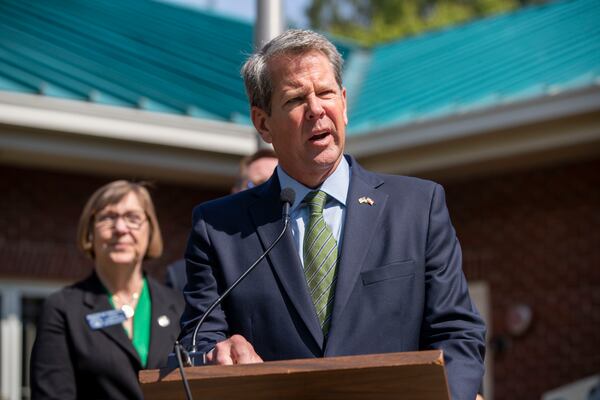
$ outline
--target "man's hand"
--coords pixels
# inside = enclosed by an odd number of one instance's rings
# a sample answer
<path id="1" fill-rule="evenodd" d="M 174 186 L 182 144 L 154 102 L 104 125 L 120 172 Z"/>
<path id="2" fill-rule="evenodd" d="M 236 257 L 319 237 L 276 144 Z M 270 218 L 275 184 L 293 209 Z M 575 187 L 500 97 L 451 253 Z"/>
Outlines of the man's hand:
<path id="1" fill-rule="evenodd" d="M 261 358 L 255 351 L 252 345 L 241 335 L 234 335 L 229 338 L 216 344 L 215 348 L 213 350 L 206 354 L 206 362 L 210 364 L 225 365 L 259 363 L 264 361 Z"/>

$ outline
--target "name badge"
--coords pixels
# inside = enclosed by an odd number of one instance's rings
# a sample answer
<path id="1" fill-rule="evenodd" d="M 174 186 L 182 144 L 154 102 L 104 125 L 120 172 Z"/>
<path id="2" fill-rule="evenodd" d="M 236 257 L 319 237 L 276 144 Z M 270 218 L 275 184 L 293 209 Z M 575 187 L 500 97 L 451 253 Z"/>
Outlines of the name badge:
<path id="1" fill-rule="evenodd" d="M 123 323 L 127 318 L 123 310 L 109 310 L 96 313 L 86 315 L 86 319 L 88 324 L 92 330 L 96 330 Z"/>

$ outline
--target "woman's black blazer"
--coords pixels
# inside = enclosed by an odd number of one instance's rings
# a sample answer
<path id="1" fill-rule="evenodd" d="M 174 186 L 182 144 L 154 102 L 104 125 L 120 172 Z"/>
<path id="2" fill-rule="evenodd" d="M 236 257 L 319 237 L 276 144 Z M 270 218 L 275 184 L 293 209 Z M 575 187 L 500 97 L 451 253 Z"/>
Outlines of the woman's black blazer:
<path id="1" fill-rule="evenodd" d="M 31 360 L 31 379 L 32 399 L 143 399 L 137 375 L 142 366 L 138 355 L 121 324 L 93 331 L 86 320 L 87 315 L 112 309 L 106 291 L 94 272 L 90 277 L 47 297 L 39 322 Z M 183 307 L 183 298 L 181 294 L 147 277 L 152 304 L 150 345 L 146 369 L 155 369 L 166 365 L 167 358 L 179 333 L 179 320 Z"/>

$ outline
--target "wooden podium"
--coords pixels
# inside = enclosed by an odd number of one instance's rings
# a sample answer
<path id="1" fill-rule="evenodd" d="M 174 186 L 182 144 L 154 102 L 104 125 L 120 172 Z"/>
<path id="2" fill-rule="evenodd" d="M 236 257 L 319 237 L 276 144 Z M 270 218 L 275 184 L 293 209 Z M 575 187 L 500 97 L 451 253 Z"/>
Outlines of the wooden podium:
<path id="1" fill-rule="evenodd" d="M 429 351 L 397 353 L 275 361 L 256 364 L 225 366 L 203 366 L 186 368 L 186 374 L 195 400 L 258 399 L 309 399 L 345 400 L 362 399 L 445 400 L 449 399 L 442 352 L 438 350 Z M 159 370 L 140 371 L 139 377 L 145 400 L 160 399 L 185 399 L 185 394 L 179 370 Z"/>

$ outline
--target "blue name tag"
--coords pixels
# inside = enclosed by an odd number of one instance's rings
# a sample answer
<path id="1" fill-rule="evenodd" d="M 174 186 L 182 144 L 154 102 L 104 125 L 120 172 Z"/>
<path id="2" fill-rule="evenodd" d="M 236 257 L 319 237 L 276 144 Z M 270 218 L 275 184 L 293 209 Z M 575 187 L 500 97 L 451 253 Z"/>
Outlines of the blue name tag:
<path id="1" fill-rule="evenodd" d="M 115 325 L 123 323 L 127 318 L 125 314 L 122 310 L 109 310 L 96 313 L 86 315 L 86 319 L 88 324 L 92 330 L 96 330 Z"/>

